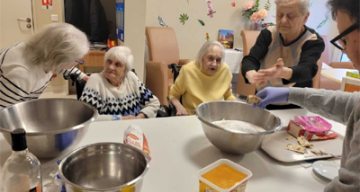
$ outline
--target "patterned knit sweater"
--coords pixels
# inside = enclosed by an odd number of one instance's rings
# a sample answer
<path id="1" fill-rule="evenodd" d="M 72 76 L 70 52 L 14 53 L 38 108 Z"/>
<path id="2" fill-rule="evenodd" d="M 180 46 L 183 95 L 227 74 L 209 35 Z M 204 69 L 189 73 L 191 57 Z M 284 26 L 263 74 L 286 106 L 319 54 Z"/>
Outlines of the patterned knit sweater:
<path id="1" fill-rule="evenodd" d="M 120 115 L 124 116 L 129 115 L 137 116 L 140 112 L 144 114 L 148 117 L 155 117 L 160 105 L 158 98 L 148 89 L 144 85 L 137 77 L 134 73 L 129 71 L 120 86 L 114 86 L 108 82 L 106 78 L 100 73 L 96 73 L 92 74 L 87 82 L 80 98 L 80 100 L 85 102 L 93 106 L 98 110 L 99 114 L 108 115 Z"/>

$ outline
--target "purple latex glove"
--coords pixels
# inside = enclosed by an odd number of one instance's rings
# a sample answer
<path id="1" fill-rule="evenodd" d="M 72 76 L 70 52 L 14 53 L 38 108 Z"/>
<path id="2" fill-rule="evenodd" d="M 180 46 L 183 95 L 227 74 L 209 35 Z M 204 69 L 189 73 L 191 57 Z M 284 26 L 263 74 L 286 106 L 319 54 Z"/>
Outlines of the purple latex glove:
<path id="1" fill-rule="evenodd" d="M 267 87 L 263 89 L 256 94 L 260 99 L 261 97 L 261 101 L 257 106 L 261 108 L 265 108 L 268 104 L 277 103 L 283 103 L 288 101 L 289 93 L 289 88 L 287 87 Z"/>

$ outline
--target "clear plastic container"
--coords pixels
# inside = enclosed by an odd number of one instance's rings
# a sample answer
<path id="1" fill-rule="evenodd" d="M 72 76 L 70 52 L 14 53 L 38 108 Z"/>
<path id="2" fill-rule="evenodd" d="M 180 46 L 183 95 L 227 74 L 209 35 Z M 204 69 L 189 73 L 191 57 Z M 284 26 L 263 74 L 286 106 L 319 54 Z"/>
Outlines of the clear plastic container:
<path id="1" fill-rule="evenodd" d="M 225 159 L 221 159 L 213 163 L 200 170 L 199 181 L 199 192 L 230 192 L 234 191 L 239 192 L 244 192 L 246 188 L 246 184 L 248 179 L 252 177 L 252 172 L 244 167 L 229 160 Z"/>

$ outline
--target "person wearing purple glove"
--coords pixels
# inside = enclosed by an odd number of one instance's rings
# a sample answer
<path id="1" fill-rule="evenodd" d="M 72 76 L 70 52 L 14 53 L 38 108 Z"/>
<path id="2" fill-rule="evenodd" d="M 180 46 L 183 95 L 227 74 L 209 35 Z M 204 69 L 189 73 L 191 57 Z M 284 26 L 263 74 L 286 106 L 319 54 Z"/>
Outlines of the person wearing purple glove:
<path id="1" fill-rule="evenodd" d="M 307 88 L 281 88 L 269 87 L 256 94 L 263 100 L 257 105 L 262 108 L 270 103 L 277 102 L 287 102 L 296 104 L 305 108 L 312 112 L 317 113 L 326 117 L 343 123 L 347 125 L 343 146 L 341 164 L 338 174 L 324 189 L 325 192 L 360 192 L 360 92 L 353 93 L 338 91 L 326 90 Z M 331 9 L 333 17 L 336 18 L 337 26 L 340 34 L 330 41 L 335 46 L 347 54 L 356 69 L 360 71 L 360 10 L 359 0 L 329 0 L 328 4 Z"/>
<path id="2" fill-rule="evenodd" d="M 261 100 L 257 105 L 258 107 L 263 108 L 270 104 L 283 103 L 288 102 L 289 90 L 289 88 L 285 87 L 266 87 L 257 93 L 257 96 L 262 99 Z"/>

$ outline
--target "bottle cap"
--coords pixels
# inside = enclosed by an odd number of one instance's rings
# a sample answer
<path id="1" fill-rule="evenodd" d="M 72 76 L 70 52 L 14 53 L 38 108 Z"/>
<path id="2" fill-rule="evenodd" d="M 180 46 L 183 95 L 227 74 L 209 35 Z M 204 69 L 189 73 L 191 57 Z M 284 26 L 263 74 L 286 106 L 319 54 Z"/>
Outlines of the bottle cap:
<path id="1" fill-rule="evenodd" d="M 12 144 L 12 150 L 15 151 L 21 151 L 27 149 L 26 136 L 25 138 L 26 133 L 24 129 L 20 128 L 18 128 L 11 132 Z"/>

